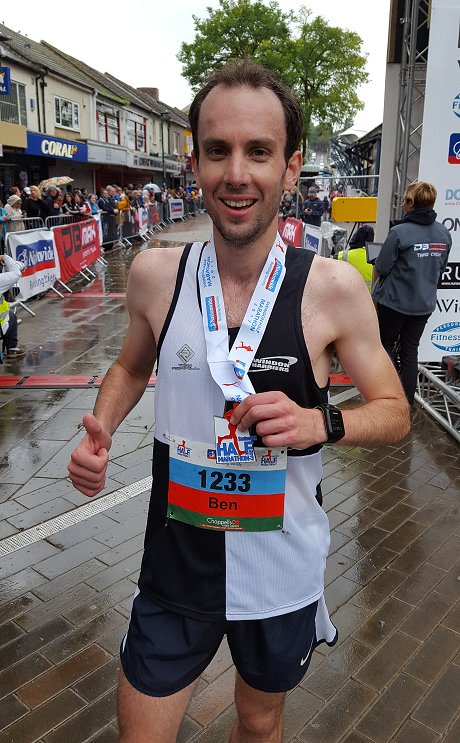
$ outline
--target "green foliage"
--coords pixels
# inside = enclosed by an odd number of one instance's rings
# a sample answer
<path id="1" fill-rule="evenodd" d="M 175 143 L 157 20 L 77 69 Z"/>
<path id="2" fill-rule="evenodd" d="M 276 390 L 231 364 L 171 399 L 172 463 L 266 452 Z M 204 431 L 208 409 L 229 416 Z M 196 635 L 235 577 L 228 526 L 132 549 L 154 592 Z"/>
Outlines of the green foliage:
<path id="1" fill-rule="evenodd" d="M 318 133 L 347 128 L 356 112 L 364 107 L 357 94 L 358 86 L 367 81 L 366 56 L 361 53 L 362 40 L 357 33 L 329 25 L 322 17 L 311 18 L 311 11 L 302 6 L 297 13 L 284 13 L 275 1 L 267 3 L 244 0 L 219 0 L 219 9 L 207 8 L 208 16 L 202 20 L 193 15 L 195 26 L 195 39 L 191 44 L 182 43 L 178 58 L 183 64 L 183 75 L 195 90 L 200 87 L 206 77 L 227 62 L 247 56 L 275 71 L 295 92 L 301 104 L 305 119 L 303 147 L 305 153 L 307 137 L 314 122 L 320 126 Z"/>
<path id="2" fill-rule="evenodd" d="M 183 75 L 195 90 L 199 87 L 207 76 L 227 62 L 248 56 L 272 69 L 283 68 L 288 62 L 286 55 L 286 46 L 290 44 L 289 26 L 293 21 L 290 13 L 283 13 L 276 2 L 271 2 L 267 5 L 262 2 L 251 2 L 251 0 L 220 0 L 220 8 L 215 10 L 207 7 L 208 17 L 202 20 L 193 15 L 196 33 L 194 41 L 190 44 L 182 43 L 178 58 L 183 63 Z"/>

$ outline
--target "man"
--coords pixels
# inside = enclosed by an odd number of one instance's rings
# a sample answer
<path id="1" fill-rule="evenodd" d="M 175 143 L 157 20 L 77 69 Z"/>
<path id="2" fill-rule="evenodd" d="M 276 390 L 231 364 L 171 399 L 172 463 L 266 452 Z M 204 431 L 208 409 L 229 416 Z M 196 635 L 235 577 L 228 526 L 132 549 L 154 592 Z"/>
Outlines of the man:
<path id="1" fill-rule="evenodd" d="M 290 193 L 285 193 L 283 197 L 280 207 L 280 214 L 283 219 L 287 219 L 289 217 L 295 217 L 296 213 L 296 207 L 293 197 Z"/>
<path id="2" fill-rule="evenodd" d="M 46 195 L 42 197 L 42 206 L 43 218 L 52 217 L 58 216 L 61 212 L 61 208 L 59 203 L 58 194 L 58 189 L 54 186 L 50 186 L 47 190 Z"/>
<path id="3" fill-rule="evenodd" d="M 308 190 L 308 198 L 305 200 L 304 205 L 303 221 L 308 224 L 319 227 L 321 224 L 321 219 L 324 209 L 324 205 L 317 195 L 317 189 L 312 185 Z"/>
<path id="4" fill-rule="evenodd" d="M 12 287 L 17 283 L 21 276 L 23 265 L 6 254 L 0 256 L 0 262 L 3 266 L 4 270 L 0 275 L 0 337 L 1 341 L 0 352 L 0 361 L 4 352 L 7 359 L 16 359 L 21 358 L 25 355 L 25 351 L 18 347 L 18 338 L 17 331 L 18 323 L 15 313 L 10 309 L 9 304 L 3 295 Z"/>
<path id="5" fill-rule="evenodd" d="M 303 160 L 298 147 L 303 127 L 299 103 L 272 73 L 246 60 L 216 72 L 196 96 L 190 108 L 194 172 L 214 226 L 212 240 L 180 249 L 146 250 L 134 260 L 126 288 L 130 323 L 121 354 L 104 379 L 93 414 L 83 417 L 87 434 L 72 455 L 69 472 L 73 484 L 89 497 L 103 489 L 113 432 L 145 391 L 158 352 L 154 478 L 143 562 L 129 630 L 122 643 L 118 711 L 121 743 L 174 742 L 197 680 L 226 634 L 237 670 L 235 693 L 237 716 L 230 738 L 231 743 L 281 743 L 285 693 L 302 679 L 314 648 L 322 639 L 331 644 L 337 639 L 323 598 L 323 575 L 329 543 L 328 519 L 320 505 L 320 445 L 327 440 L 355 445 L 398 440 L 408 432 L 407 406 L 395 371 L 379 341 L 377 323 L 368 291 L 354 268 L 285 246 L 277 235 L 278 208 L 282 194 L 296 184 Z M 325 407 L 331 350 L 333 344 L 366 401 L 360 408 L 341 412 Z M 360 316 L 359 333 L 354 317 Z"/>

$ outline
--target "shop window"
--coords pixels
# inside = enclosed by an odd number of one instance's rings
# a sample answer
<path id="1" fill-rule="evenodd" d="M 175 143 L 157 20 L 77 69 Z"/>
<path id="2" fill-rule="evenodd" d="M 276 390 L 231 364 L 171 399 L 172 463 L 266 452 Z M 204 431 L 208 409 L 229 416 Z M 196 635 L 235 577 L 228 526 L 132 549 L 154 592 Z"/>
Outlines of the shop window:
<path id="1" fill-rule="evenodd" d="M 110 144 L 120 144 L 120 134 L 119 113 L 115 108 L 98 103 L 96 112 L 98 141 Z"/>
<path id="2" fill-rule="evenodd" d="M 80 131 L 80 127 L 79 104 L 59 97 L 55 97 L 55 122 L 56 126 L 76 131 Z"/>
<path id="3" fill-rule="evenodd" d="M 27 126 L 26 100 L 25 93 L 25 86 L 15 82 L 11 81 L 11 95 L 0 95 L 0 121 Z"/>
<path id="4" fill-rule="evenodd" d="M 173 153 L 176 155 L 180 154 L 180 134 L 177 132 L 173 132 Z"/>
<path id="5" fill-rule="evenodd" d="M 130 118 L 127 118 L 126 122 L 127 144 L 129 149 L 142 152 L 146 152 L 146 119 L 140 116 L 129 112 Z"/>

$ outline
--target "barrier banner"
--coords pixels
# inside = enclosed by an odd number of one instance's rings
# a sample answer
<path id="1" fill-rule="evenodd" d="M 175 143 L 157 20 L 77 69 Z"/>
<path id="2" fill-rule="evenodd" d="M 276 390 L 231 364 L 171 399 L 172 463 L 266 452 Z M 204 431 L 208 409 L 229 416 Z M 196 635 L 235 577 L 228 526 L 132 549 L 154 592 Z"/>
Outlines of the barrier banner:
<path id="1" fill-rule="evenodd" d="M 148 207 L 139 207 L 137 211 L 138 217 L 138 225 L 139 235 L 145 235 L 147 231 L 148 227 L 149 219 L 149 214 Z"/>
<path id="2" fill-rule="evenodd" d="M 286 244 L 296 247 L 303 247 L 303 221 L 290 217 L 284 219 L 280 216 L 278 223 L 278 232 Z"/>
<path id="3" fill-rule="evenodd" d="M 150 204 L 148 208 L 148 226 L 157 224 L 160 220 L 159 211 L 157 204 Z"/>
<path id="4" fill-rule="evenodd" d="M 174 220 L 175 219 L 179 219 L 184 217 L 184 203 L 182 199 L 171 199 L 168 201 L 169 209 L 169 215 L 170 219 Z"/>
<path id="5" fill-rule="evenodd" d="M 53 241 L 53 235 L 51 231 L 43 228 L 29 231 L 9 233 L 7 237 L 7 246 L 14 260 L 21 262 L 25 265 L 22 275 L 17 284 L 20 290 L 19 298 L 25 300 L 51 289 L 56 281 L 60 278 L 60 270 L 58 256 Z"/>
<path id="6" fill-rule="evenodd" d="M 52 228 L 54 240 L 58 255 L 61 272 L 61 281 L 65 282 L 101 257 L 101 247 L 98 228 L 95 220 L 92 218 L 87 220 L 66 225 Z"/>
<path id="7" fill-rule="evenodd" d="M 103 241 L 104 243 L 103 236 L 103 231 L 101 213 L 97 213 L 97 214 L 92 215 L 96 222 L 98 226 L 100 244 L 102 245 Z"/>
<path id="8" fill-rule="evenodd" d="M 452 245 L 447 266 L 438 283 L 436 308 L 429 319 L 420 342 L 418 357 L 421 362 L 438 362 L 446 355 L 460 354 L 460 222 L 459 218 L 460 194 L 459 182 L 460 168 L 460 115 L 459 48 L 460 7 L 457 0 L 432 0 L 431 8 L 430 32 L 423 125 L 418 179 L 433 183 L 437 190 L 437 199 L 434 207 L 439 221 L 449 230 L 452 238 Z"/>
<path id="9" fill-rule="evenodd" d="M 304 230 L 304 240 L 303 247 L 312 251 L 319 254 L 321 253 L 321 249 L 322 233 L 321 228 L 311 225 L 305 223 Z"/>

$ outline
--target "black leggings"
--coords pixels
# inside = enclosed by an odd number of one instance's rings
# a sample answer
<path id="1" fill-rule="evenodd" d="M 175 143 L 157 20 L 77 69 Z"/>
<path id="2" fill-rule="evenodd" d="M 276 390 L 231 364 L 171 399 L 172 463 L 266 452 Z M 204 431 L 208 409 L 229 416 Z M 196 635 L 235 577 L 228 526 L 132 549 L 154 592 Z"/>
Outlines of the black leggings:
<path id="1" fill-rule="evenodd" d="M 431 313 L 426 315 L 406 315 L 393 310 L 386 306 L 378 304 L 377 309 L 381 340 L 382 344 L 398 370 L 408 402 L 413 403 L 417 380 L 418 368 L 418 346 L 425 327 Z M 395 364 L 397 355 L 399 364 Z M 396 355 L 396 348 L 398 343 L 399 347 Z"/>

